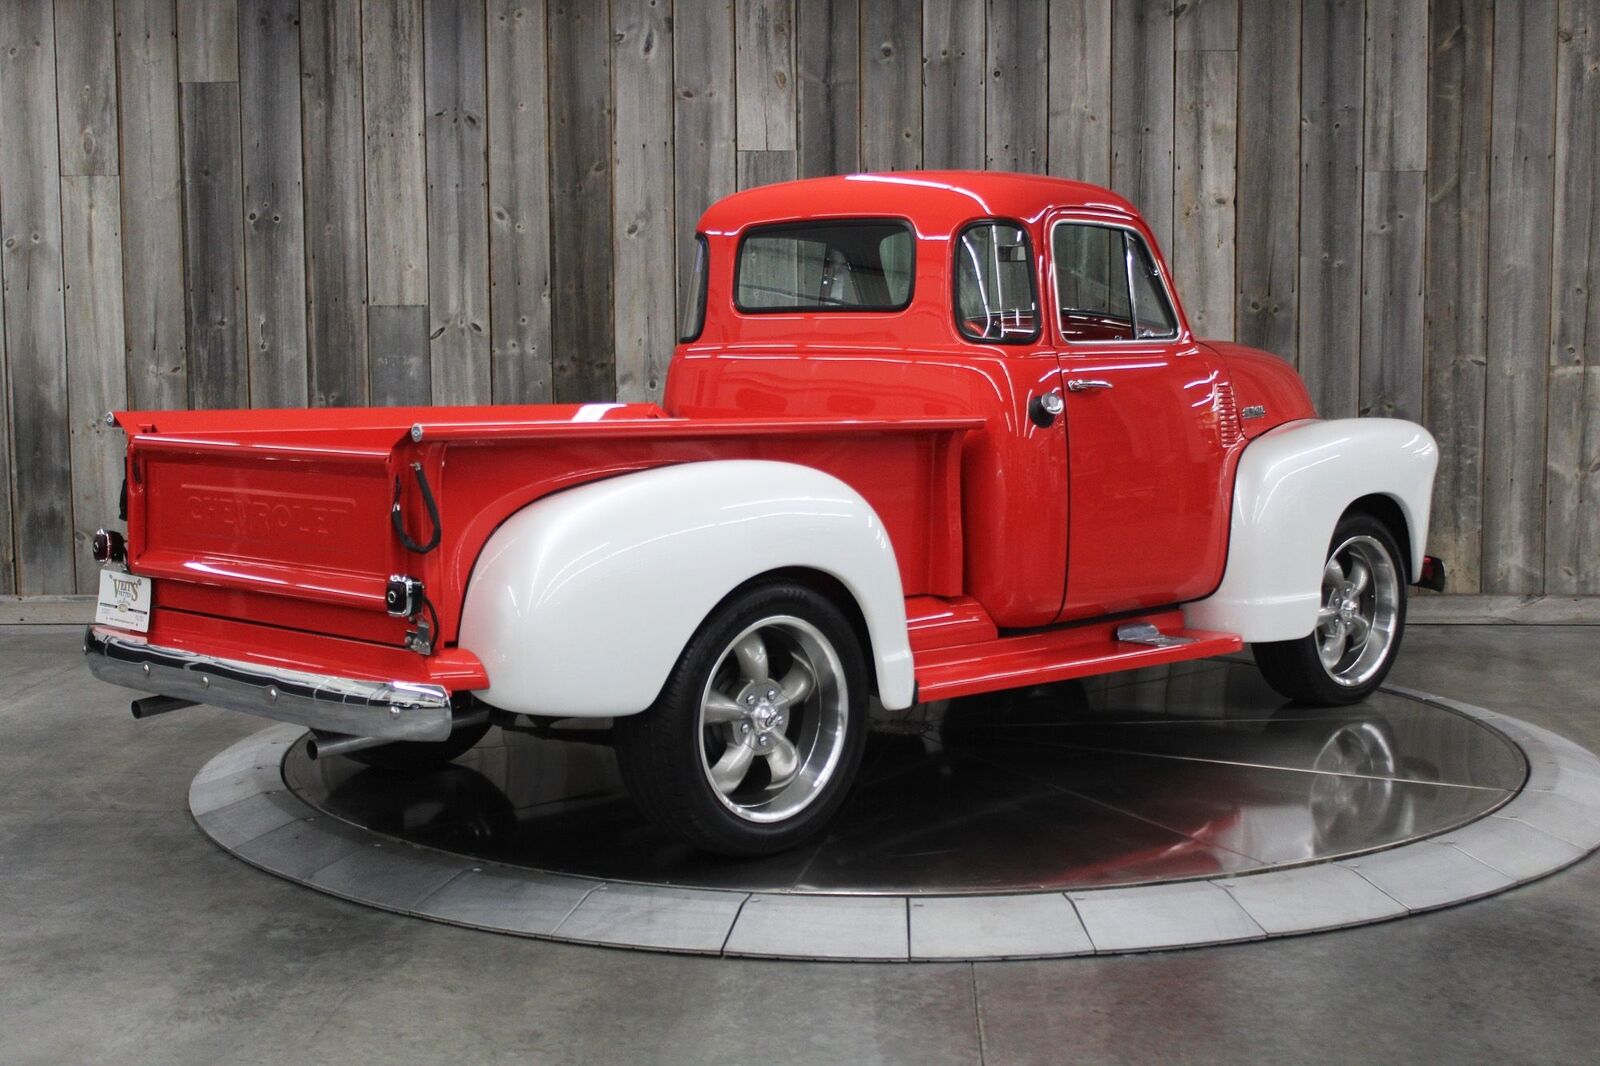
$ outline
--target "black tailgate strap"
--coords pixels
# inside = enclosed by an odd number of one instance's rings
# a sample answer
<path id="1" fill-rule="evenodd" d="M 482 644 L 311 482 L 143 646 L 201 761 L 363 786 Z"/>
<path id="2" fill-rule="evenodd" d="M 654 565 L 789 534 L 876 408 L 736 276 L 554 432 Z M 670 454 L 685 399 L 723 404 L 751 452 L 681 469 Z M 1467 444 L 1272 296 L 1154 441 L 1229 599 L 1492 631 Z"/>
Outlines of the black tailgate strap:
<path id="1" fill-rule="evenodd" d="M 425 544 L 419 544 L 411 539 L 405 528 L 401 499 L 402 486 L 400 476 L 395 477 L 393 501 L 391 511 L 391 523 L 396 533 L 407 550 L 417 554 L 427 554 L 439 546 L 442 534 L 442 524 L 436 501 L 420 462 L 411 462 L 410 467 L 415 477 L 432 526 L 432 534 Z"/>

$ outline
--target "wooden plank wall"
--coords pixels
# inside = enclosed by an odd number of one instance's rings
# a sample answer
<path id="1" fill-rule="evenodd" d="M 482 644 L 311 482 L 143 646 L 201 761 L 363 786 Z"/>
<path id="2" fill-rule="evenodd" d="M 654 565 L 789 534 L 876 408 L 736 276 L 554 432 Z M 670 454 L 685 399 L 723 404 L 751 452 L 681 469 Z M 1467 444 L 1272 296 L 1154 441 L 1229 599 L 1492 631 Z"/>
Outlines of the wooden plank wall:
<path id="1" fill-rule="evenodd" d="M 99 416 L 114 407 L 635 400 L 660 396 L 696 217 L 715 198 L 756 183 L 869 168 L 980 167 L 1042 171 L 1111 185 L 1140 205 L 1163 242 L 1196 329 L 1273 350 L 1299 367 L 1325 415 L 1393 415 L 1425 421 L 1442 446 L 1431 548 L 1450 561 L 1455 590 L 1509 596 L 1600 593 L 1600 0 L 488 0 L 5 0 L 0 18 L 0 595 L 90 591 L 85 539 L 113 514 L 120 442 Z"/>

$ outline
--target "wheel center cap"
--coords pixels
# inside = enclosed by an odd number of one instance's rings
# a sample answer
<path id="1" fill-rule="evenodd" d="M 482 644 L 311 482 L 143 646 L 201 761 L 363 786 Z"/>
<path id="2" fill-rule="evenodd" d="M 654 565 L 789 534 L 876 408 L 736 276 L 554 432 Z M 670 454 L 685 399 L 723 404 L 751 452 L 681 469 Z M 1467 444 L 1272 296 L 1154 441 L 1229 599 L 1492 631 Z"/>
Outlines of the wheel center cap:
<path id="1" fill-rule="evenodd" d="M 783 730 L 785 723 L 785 708 L 779 691 L 768 683 L 760 683 L 748 687 L 739 697 L 739 702 L 751 729 L 757 737 Z"/>

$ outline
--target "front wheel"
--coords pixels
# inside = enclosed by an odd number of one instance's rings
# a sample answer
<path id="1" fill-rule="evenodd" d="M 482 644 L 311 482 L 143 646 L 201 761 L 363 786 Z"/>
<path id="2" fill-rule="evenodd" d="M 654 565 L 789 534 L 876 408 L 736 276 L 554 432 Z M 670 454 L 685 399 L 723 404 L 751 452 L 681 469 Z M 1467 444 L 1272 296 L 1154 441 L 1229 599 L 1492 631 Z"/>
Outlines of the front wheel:
<path id="1" fill-rule="evenodd" d="M 1323 705 L 1340 705 L 1358 702 L 1376 690 L 1387 675 L 1401 642 L 1406 616 L 1405 564 L 1392 534 L 1384 524 L 1368 514 L 1348 512 L 1336 527 L 1322 576 L 1321 601 L 1315 630 L 1309 636 L 1294 640 L 1253 645 L 1252 651 L 1265 679 L 1279 693 L 1298 702 Z"/>
<path id="2" fill-rule="evenodd" d="M 747 856 L 775 853 L 815 837 L 842 804 L 859 764 L 866 736 L 866 667 L 860 644 L 847 618 L 830 600 L 806 586 L 780 581 L 753 586 L 733 595 L 701 626 L 680 657 L 655 704 L 644 713 L 617 719 L 615 734 L 619 764 L 630 793 L 653 821 L 699 848 L 726 855 Z"/>

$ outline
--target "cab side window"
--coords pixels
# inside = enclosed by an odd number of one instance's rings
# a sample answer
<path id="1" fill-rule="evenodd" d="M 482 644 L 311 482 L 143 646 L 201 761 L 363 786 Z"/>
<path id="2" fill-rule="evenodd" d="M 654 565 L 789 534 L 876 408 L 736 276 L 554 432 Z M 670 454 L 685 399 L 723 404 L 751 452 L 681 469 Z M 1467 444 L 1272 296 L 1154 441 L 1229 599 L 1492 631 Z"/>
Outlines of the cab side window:
<path id="1" fill-rule="evenodd" d="M 1176 319 L 1153 259 L 1141 238 L 1121 228 L 1079 223 L 1060 223 L 1053 228 L 1052 244 L 1061 332 L 1066 340 L 1122 341 L 1168 337 L 1176 333 Z"/>

